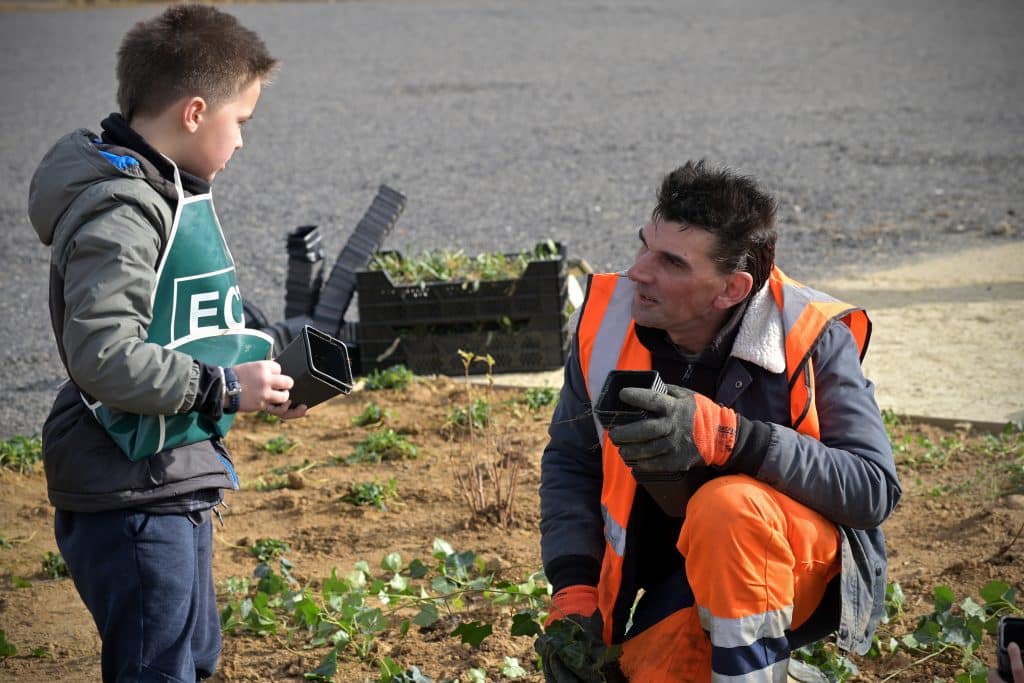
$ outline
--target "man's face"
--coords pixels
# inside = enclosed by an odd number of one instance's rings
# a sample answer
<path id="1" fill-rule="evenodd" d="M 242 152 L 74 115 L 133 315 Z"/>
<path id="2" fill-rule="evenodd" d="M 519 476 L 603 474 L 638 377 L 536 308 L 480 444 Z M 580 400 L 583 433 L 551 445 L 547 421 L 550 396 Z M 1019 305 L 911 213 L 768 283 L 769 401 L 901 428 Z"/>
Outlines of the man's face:
<path id="1" fill-rule="evenodd" d="M 182 168 L 211 182 L 215 175 L 226 166 L 235 151 L 243 146 L 242 129 L 244 123 L 251 119 L 261 92 L 261 82 L 256 78 L 236 96 L 216 107 L 203 110 L 201 122 L 190 140 L 186 154 L 186 159 L 179 161 Z"/>
<path id="2" fill-rule="evenodd" d="M 720 273 L 710 256 L 715 238 L 703 228 L 693 226 L 681 231 L 681 224 L 653 219 L 639 230 L 640 245 L 633 264 L 626 274 L 636 285 L 632 306 L 632 316 L 638 325 L 666 330 L 675 343 L 690 351 L 699 351 L 706 340 L 712 338 L 722 323 L 728 308 L 722 297 L 727 288 L 727 275 Z"/>

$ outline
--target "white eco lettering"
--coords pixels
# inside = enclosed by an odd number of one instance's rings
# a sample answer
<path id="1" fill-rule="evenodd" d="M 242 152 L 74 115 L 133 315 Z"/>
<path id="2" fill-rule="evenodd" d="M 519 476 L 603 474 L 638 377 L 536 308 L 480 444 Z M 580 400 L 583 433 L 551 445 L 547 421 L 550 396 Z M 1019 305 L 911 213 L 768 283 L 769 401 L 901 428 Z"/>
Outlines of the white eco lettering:
<path id="1" fill-rule="evenodd" d="M 212 327 L 216 328 L 216 322 L 204 325 L 200 324 L 200 319 L 209 318 L 216 318 L 217 312 L 216 306 L 201 306 L 207 302 L 213 302 L 219 299 L 219 292 L 203 292 L 194 294 L 190 297 L 189 328 L 189 335 L 193 335 L 197 333 L 201 327 Z"/>
<path id="2" fill-rule="evenodd" d="M 234 316 L 234 301 L 241 302 L 240 292 L 237 285 L 233 285 L 227 291 L 224 309 L 224 322 L 226 327 L 230 329 L 239 329 L 244 328 L 244 317 L 237 319 Z"/>

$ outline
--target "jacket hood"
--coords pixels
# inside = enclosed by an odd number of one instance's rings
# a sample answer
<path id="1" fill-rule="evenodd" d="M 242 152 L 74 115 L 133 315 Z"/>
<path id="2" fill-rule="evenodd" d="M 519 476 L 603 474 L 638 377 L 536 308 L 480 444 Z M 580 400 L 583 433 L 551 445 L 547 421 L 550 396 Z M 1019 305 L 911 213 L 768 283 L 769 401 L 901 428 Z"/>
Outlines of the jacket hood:
<path id="1" fill-rule="evenodd" d="M 105 143 L 95 134 L 85 129 L 79 129 L 61 138 L 46 154 L 34 174 L 30 186 L 28 208 L 29 217 L 41 241 L 48 246 L 52 244 L 57 225 L 77 198 L 88 188 L 96 183 L 119 178 L 145 179 L 160 193 L 175 201 L 177 196 L 173 184 L 164 178 L 145 157 L 129 149 Z"/>
<path id="2" fill-rule="evenodd" d="M 88 130 L 79 129 L 63 137 L 47 152 L 33 176 L 30 186 L 28 210 L 30 219 L 41 241 L 48 246 L 52 244 L 56 224 L 79 194 L 94 183 L 121 176 L 122 172 L 102 156 L 96 148 L 94 141 L 99 139 Z"/>

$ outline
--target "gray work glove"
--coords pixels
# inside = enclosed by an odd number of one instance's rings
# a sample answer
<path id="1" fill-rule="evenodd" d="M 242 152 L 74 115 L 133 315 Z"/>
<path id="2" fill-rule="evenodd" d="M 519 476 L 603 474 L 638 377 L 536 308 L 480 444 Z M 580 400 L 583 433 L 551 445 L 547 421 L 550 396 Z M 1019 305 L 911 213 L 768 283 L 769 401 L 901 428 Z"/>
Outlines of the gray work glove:
<path id="1" fill-rule="evenodd" d="M 646 410 L 648 418 L 613 428 L 607 433 L 628 466 L 637 473 L 683 473 L 696 466 L 711 465 L 725 466 L 731 456 L 735 445 L 739 424 L 739 416 L 735 412 L 716 403 L 707 397 L 682 387 L 669 384 L 666 388 L 667 393 L 661 393 L 648 389 L 629 387 L 620 390 L 619 397 L 623 402 Z"/>
<path id="2" fill-rule="evenodd" d="M 603 641 L 603 620 L 600 611 L 595 611 L 593 615 L 587 617 L 577 614 L 572 614 L 552 622 L 534 643 L 535 650 L 542 658 L 543 671 L 546 683 L 602 683 L 607 680 L 602 670 L 606 665 L 609 658 L 608 648 Z"/>

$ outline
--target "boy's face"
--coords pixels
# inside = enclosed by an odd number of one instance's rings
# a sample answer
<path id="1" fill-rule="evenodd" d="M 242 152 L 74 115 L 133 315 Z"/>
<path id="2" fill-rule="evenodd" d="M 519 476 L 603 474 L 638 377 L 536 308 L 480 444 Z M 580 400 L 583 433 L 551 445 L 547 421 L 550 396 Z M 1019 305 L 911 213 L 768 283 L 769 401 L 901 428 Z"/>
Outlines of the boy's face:
<path id="1" fill-rule="evenodd" d="M 254 79 L 250 84 L 242 89 L 238 95 L 217 107 L 199 112 L 198 123 L 183 154 L 175 161 L 185 170 L 211 182 L 217 173 L 225 167 L 235 151 L 243 146 L 242 129 L 245 122 L 251 119 L 261 91 L 260 79 Z"/>

